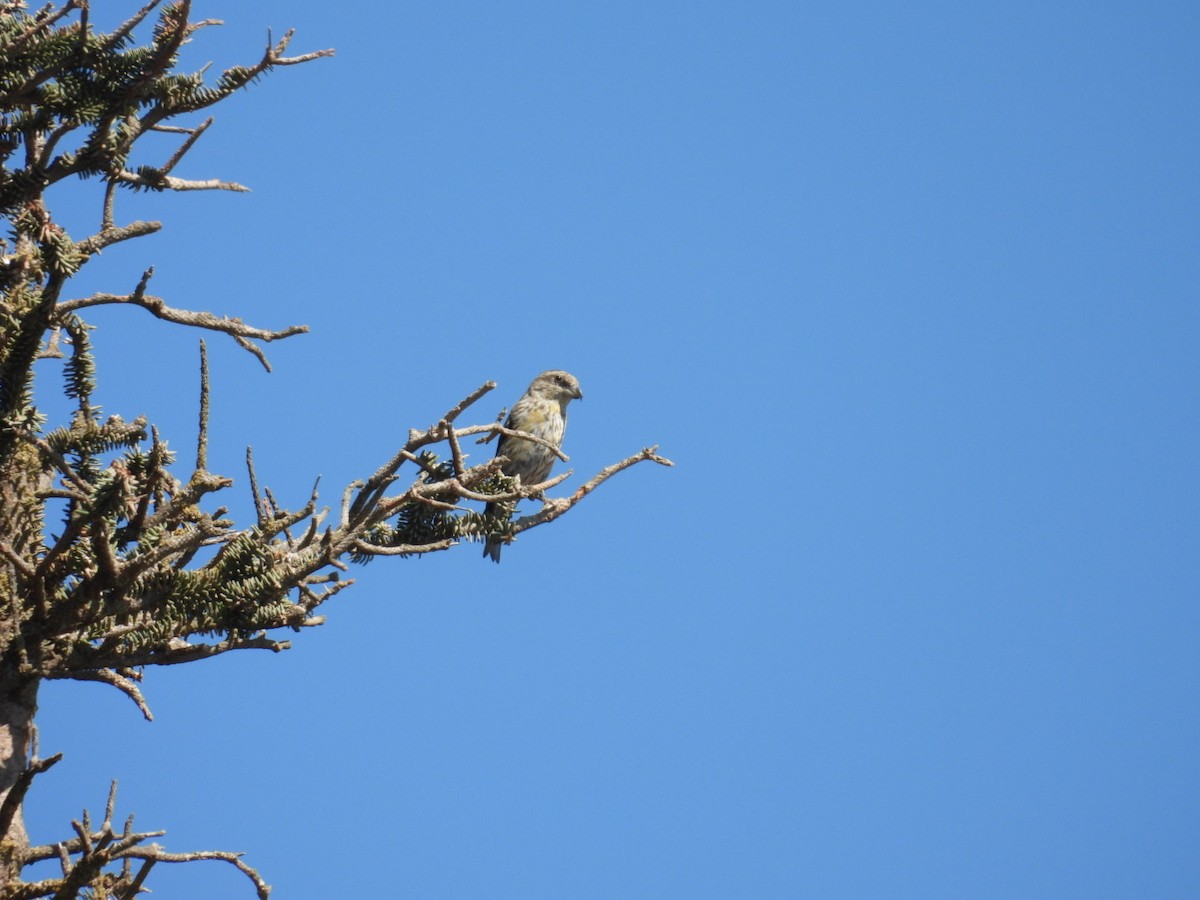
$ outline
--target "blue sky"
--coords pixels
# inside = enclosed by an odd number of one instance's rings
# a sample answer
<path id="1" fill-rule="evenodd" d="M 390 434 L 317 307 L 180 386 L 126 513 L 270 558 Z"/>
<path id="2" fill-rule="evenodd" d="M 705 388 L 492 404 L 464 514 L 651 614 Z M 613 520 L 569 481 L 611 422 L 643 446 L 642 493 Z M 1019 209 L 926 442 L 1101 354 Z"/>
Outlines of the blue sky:
<path id="1" fill-rule="evenodd" d="M 113 690 L 53 683 L 42 694 L 41 751 L 68 754 L 31 794 L 30 828 L 38 841 L 60 837 L 83 801 L 100 810 L 110 777 L 143 827 L 167 827 L 167 847 L 243 849 L 284 899 L 370 893 L 412 898 L 1194 897 L 1200 889 L 1200 610 L 1199 255 L 1200 11 L 1193 4 L 571 3 L 359 4 L 335 16 L 320 2 L 196 0 L 195 14 L 228 22 L 195 38 L 190 65 L 254 59 L 269 27 L 297 27 L 296 51 L 337 47 L 336 58 L 276 74 L 216 110 L 217 122 L 176 174 L 241 180 L 254 193 L 124 197 L 117 218 L 163 218 L 162 234 L 105 251 L 76 289 L 129 291 L 147 264 L 157 267 L 152 289 L 176 305 L 242 316 L 266 327 L 305 322 L 314 332 L 271 347 L 272 375 L 229 341 L 210 337 L 214 405 L 210 467 L 240 480 L 227 502 L 245 519 L 244 446 L 279 497 L 300 504 L 319 473 L 327 502 L 486 379 L 501 384 L 474 412 L 487 422 L 544 368 L 570 369 L 585 389 L 566 436 L 574 483 L 642 446 L 657 443 L 677 468 L 639 467 L 610 482 L 554 526 L 525 534 L 494 567 L 471 545 L 423 560 L 376 560 L 289 654 L 240 656 L 146 674 L 153 725 Z M 149 415 L 187 460 L 195 435 L 196 336 L 127 309 L 94 314 L 105 411 Z M 251 895 L 236 873 L 215 864 L 154 873 L 152 888 L 177 898 Z M 99 187 L 89 184 L 53 207 L 79 230 L 98 216 Z"/>

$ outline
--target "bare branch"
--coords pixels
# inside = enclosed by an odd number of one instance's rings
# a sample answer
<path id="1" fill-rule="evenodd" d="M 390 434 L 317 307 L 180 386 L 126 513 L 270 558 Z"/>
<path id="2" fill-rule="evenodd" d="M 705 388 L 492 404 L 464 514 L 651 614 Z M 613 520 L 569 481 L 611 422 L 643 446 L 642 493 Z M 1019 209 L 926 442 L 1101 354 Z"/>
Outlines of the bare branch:
<path id="1" fill-rule="evenodd" d="M 495 381 L 487 381 L 448 411 L 443 417 L 446 422 L 453 423 L 459 415 L 485 395 L 496 388 L 497 384 Z"/>
<path id="2" fill-rule="evenodd" d="M 17 570 L 24 578 L 29 579 L 35 576 L 35 569 L 23 558 L 13 550 L 9 543 L 0 540 L 0 555 L 4 556 Z M 0 830 L 0 834 L 5 833 Z"/>
<path id="3" fill-rule="evenodd" d="M 334 55 L 334 49 L 327 49 L 291 57 L 281 56 L 295 35 L 295 29 L 289 29 L 279 41 L 272 47 L 270 31 L 268 34 L 268 45 L 266 53 L 256 69 L 264 70 L 271 66 L 284 66 L 300 64 L 317 59 Z"/>
<path id="4" fill-rule="evenodd" d="M 210 116 L 204 122 L 192 129 L 183 129 L 189 135 L 176 151 L 159 170 L 164 175 L 168 175 L 173 168 L 192 147 L 204 132 L 214 123 L 215 119 Z"/>
<path id="5" fill-rule="evenodd" d="M 458 539 L 445 539 L 427 544 L 411 545 L 381 546 L 372 544 L 364 540 L 355 541 L 355 548 L 365 553 L 384 556 L 403 556 L 445 550 L 458 544 Z"/>
<path id="6" fill-rule="evenodd" d="M 267 650 L 281 652 L 291 648 L 291 642 L 274 640 L 262 631 L 248 637 L 231 637 L 218 643 L 193 643 L 178 637 L 160 645 L 131 648 L 78 646 L 69 656 L 45 661 L 41 675 L 49 680 L 106 680 L 90 677 L 86 674 L 101 669 L 122 669 L 135 666 L 165 666 L 182 664 L 213 657 L 237 650 Z M 302 605 L 294 605 L 288 618 L 273 622 L 268 627 L 275 628 L 304 626 L 308 619 L 308 610 Z"/>
<path id="7" fill-rule="evenodd" d="M 14 435 L 35 447 L 76 489 L 84 497 L 90 496 L 92 490 L 91 486 L 78 475 L 62 455 L 53 449 L 46 441 L 23 429 L 11 429 Z"/>
<path id="8" fill-rule="evenodd" d="M 123 170 L 111 176 L 113 180 L 141 187 L 172 190 L 177 192 L 207 190 L 223 190 L 237 192 L 250 192 L 250 188 L 235 182 L 228 182 L 217 179 L 198 180 L 184 179 L 168 175 L 163 171 L 159 172 L 156 177 L 148 177 L 138 173 Z"/>
<path id="9" fill-rule="evenodd" d="M 554 520 L 572 508 L 601 484 L 618 473 L 640 462 L 650 461 L 669 467 L 676 465 L 672 461 L 656 454 L 657 447 L 649 447 L 601 470 L 598 474 L 577 489 L 570 498 L 550 500 L 536 513 L 521 518 L 512 523 L 512 534 L 516 534 Z"/>
<path id="10" fill-rule="evenodd" d="M 77 245 L 77 249 L 88 256 L 92 255 L 113 244 L 154 233 L 162 229 L 162 223 L 155 221 L 136 221 L 125 226 L 119 227 L 105 227 L 98 233 L 82 241 Z"/>
<path id="11" fill-rule="evenodd" d="M 202 861 L 224 861 L 234 866 L 252 882 L 260 900 L 268 900 L 271 889 L 258 871 L 243 862 L 241 853 L 218 851 L 169 852 L 157 843 L 144 844 L 147 840 L 163 836 L 163 830 L 140 832 L 133 831 L 133 816 L 128 817 L 120 834 L 114 828 L 117 781 L 112 781 L 102 824 L 94 830 L 88 811 L 84 811 L 82 819 L 70 822 L 76 837 L 52 844 L 28 847 L 20 856 L 22 867 L 57 857 L 63 874 L 60 878 L 7 886 L 4 896 L 7 900 L 42 897 L 53 894 L 55 898 L 75 898 L 81 891 L 90 893 L 101 887 L 105 895 L 130 900 L 138 895 L 149 871 L 157 863 L 184 863 Z M 31 770 L 39 765 L 43 771 L 60 758 L 62 754 L 33 766 L 19 777 L 29 779 Z M 121 863 L 120 873 L 104 873 L 105 867 Z M 142 861 L 136 876 L 131 872 L 134 860 Z"/>
<path id="12" fill-rule="evenodd" d="M 220 317 L 208 312 L 186 310 L 169 307 L 162 298 L 136 291 L 132 294 L 120 295 L 97 293 L 88 297 L 69 300 L 58 305 L 59 313 L 69 313 L 89 307 L 104 305 L 126 305 L 142 307 L 160 319 L 177 324 L 220 332 L 230 335 L 242 346 L 257 356 L 266 368 L 270 369 L 260 349 L 251 343 L 249 338 L 269 342 L 308 332 L 308 325 L 297 325 L 274 331 L 248 325 L 238 318 Z"/>
<path id="13" fill-rule="evenodd" d="M 107 43 L 108 48 L 114 46 L 125 37 L 158 5 L 161 0 L 151 0 L 133 15 L 112 32 Z"/>
<path id="14" fill-rule="evenodd" d="M 53 130 L 46 140 L 41 152 L 40 163 L 44 168 L 49 168 L 56 148 L 61 139 L 76 129 L 78 124 L 69 120 L 66 123 Z"/>
<path id="15" fill-rule="evenodd" d="M 118 782 L 114 779 L 110 784 L 110 788 L 105 810 L 105 817 L 103 821 L 102 829 L 106 831 L 111 831 L 113 815 L 114 815 Z"/>
<path id="16" fill-rule="evenodd" d="M 541 437 L 530 433 L 508 428 L 500 424 L 495 424 L 471 426 L 461 429 L 456 429 L 456 436 L 460 438 L 475 434 L 486 433 L 502 435 L 527 441 L 538 444 L 550 450 L 563 462 L 569 462 L 569 457 L 550 441 Z"/>
<path id="17" fill-rule="evenodd" d="M 235 650 L 252 649 L 263 649 L 275 652 L 280 652 L 291 648 L 291 641 L 277 641 L 265 635 L 257 635 L 246 638 L 231 638 L 216 644 L 194 644 L 181 640 L 174 642 L 170 646 L 158 649 L 153 654 L 153 662 L 157 665 L 173 665 L 211 657 Z"/>
<path id="18" fill-rule="evenodd" d="M 135 681 L 107 668 L 102 668 L 95 670 L 74 672 L 69 676 L 70 680 L 87 681 L 93 681 L 111 685 L 119 690 L 132 700 L 147 721 L 153 721 L 153 715 L 144 697 Z"/>
<path id="19" fill-rule="evenodd" d="M 263 351 L 256 345 L 241 335 L 233 335 L 234 339 L 236 343 L 256 357 L 267 372 L 273 371 Z M 307 326 L 302 330 L 307 331 Z"/>
<path id="20" fill-rule="evenodd" d="M 205 343 L 202 339 L 199 343 L 200 349 L 200 396 L 196 467 L 197 471 L 207 471 L 207 463 L 210 387 L 208 361 Z"/>
<path id="21" fill-rule="evenodd" d="M 259 489 L 257 477 L 254 465 L 252 447 L 247 446 L 246 459 L 249 481 L 258 524 L 262 526 L 267 520 L 267 515 L 262 496 Z"/>
<path id="22" fill-rule="evenodd" d="M 303 606 L 307 611 L 311 611 L 329 599 L 355 583 L 355 579 L 346 579 L 332 584 L 319 594 L 314 591 L 306 584 L 300 585 L 300 591 L 305 599 Z M 324 624 L 325 620 L 323 616 L 307 618 L 301 624 L 307 627 L 314 627 Z"/>
<path id="23" fill-rule="evenodd" d="M 484 494 L 469 489 L 458 479 L 449 479 L 428 485 L 416 485 L 404 494 L 393 498 L 387 498 L 379 504 L 381 508 L 392 512 L 410 500 L 432 502 L 431 493 L 450 491 L 458 498 L 483 502 L 512 501 L 539 496 L 545 491 L 555 487 L 573 474 L 573 470 L 567 470 L 545 481 L 527 486 L 523 485 L 512 491 Z"/>
<path id="24" fill-rule="evenodd" d="M 122 566 L 117 559 L 114 551 L 110 524 L 102 518 L 94 523 L 92 530 L 92 543 L 95 556 L 105 579 L 109 585 L 115 584 L 119 579 Z"/>
<path id="25" fill-rule="evenodd" d="M 117 182 L 109 180 L 106 184 L 102 210 L 101 233 L 107 232 L 115 229 L 115 198 L 117 190 Z"/>
<path id="26" fill-rule="evenodd" d="M 5 895 L 5 900 L 34 900 L 55 894 L 62 885 L 62 879 L 49 879 L 40 881 L 14 884 Z"/>
<path id="27" fill-rule="evenodd" d="M 189 36 L 195 32 L 204 28 L 214 26 L 220 26 L 225 24 L 224 20 L 209 18 L 210 19 L 199 20 L 195 22 L 189 23 L 187 32 Z M 204 66 L 201 71 L 205 71 L 210 63 Z"/>
<path id="28" fill-rule="evenodd" d="M 59 325 L 52 328 L 51 334 L 44 348 L 38 352 L 37 359 L 48 359 L 46 358 L 60 359 L 64 358 L 64 354 L 61 349 L 61 335 L 62 329 Z"/>
<path id="29" fill-rule="evenodd" d="M 17 777 L 13 785 L 5 796 L 3 802 L 0 806 L 0 835 L 7 835 L 14 819 L 32 782 L 33 778 L 57 764 L 62 758 L 61 752 L 42 760 L 31 761 Z"/>
<path id="30" fill-rule="evenodd" d="M 157 860 L 151 859 L 144 861 L 137 874 L 129 883 L 128 887 L 121 894 L 119 900 L 134 900 L 143 890 L 142 886 Z"/>
<path id="31" fill-rule="evenodd" d="M 446 439 L 450 446 L 455 475 L 460 477 L 464 472 L 464 467 L 463 456 L 455 431 L 448 419 L 443 418 L 439 424 L 439 429 Z"/>
<path id="32" fill-rule="evenodd" d="M 348 519 L 358 521 L 367 510 L 374 508 L 402 464 L 407 461 L 422 465 L 421 461 L 414 452 L 423 446 L 440 441 L 442 432 L 440 428 L 434 428 L 424 432 L 410 430 L 408 442 L 363 484 L 349 510 Z M 495 381 L 488 381 L 469 394 L 443 416 L 442 421 L 451 425 L 459 415 L 496 386 Z M 455 431 L 456 435 L 475 432 Z M 429 472 L 433 476 L 439 473 Z"/>
<path id="33" fill-rule="evenodd" d="M 46 17 L 32 17 L 30 25 L 20 34 L 6 42 L 5 48 L 8 53 L 14 52 L 39 33 L 53 27 L 55 23 L 74 10 L 86 5 L 80 0 L 68 0 L 61 8 Z M 44 10 L 49 10 L 53 5 L 48 3 Z"/>
<path id="34" fill-rule="evenodd" d="M 257 871 L 242 861 L 242 853 L 222 851 L 198 851 L 179 853 L 169 853 L 156 844 L 145 847 L 137 847 L 123 852 L 122 857 L 166 863 L 184 863 L 198 861 L 224 861 L 233 865 L 253 882 L 259 900 L 269 900 L 271 888 Z"/>
<path id="35" fill-rule="evenodd" d="M 350 528 L 351 495 L 356 489 L 360 489 L 364 487 L 364 483 L 360 480 L 349 482 L 343 492 L 341 506 L 341 511 L 339 525 L 343 528 Z"/>

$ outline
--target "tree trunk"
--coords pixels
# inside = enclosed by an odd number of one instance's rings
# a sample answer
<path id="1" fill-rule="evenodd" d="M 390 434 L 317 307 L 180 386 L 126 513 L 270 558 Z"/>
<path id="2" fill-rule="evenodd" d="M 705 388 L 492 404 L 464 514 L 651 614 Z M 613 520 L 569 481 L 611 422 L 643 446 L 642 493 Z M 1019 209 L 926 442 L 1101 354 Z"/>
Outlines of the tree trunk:
<path id="1" fill-rule="evenodd" d="M 18 674 L 13 660 L 6 660 L 0 669 L 0 808 L 26 768 L 33 744 L 38 678 Z M 6 832 L 0 840 L 0 885 L 7 884 L 18 877 L 23 853 L 29 844 L 19 802 Z"/>
<path id="2" fill-rule="evenodd" d="M 19 876 L 22 854 L 28 843 L 20 807 L 21 795 L 15 797 L 16 809 L 4 810 L 5 801 L 28 764 L 33 745 L 37 690 L 40 679 L 29 667 L 26 655 L 31 649 L 36 657 L 37 642 L 27 646 L 30 603 L 21 574 L 8 555 L 24 560 L 27 566 L 35 565 L 42 546 L 42 502 L 37 492 L 50 485 L 50 477 L 35 448 L 18 443 L 0 464 L 0 540 L 5 546 L 5 554 L 0 559 L 0 814 L 0 885 L 8 884 Z M 11 810 L 6 829 L 4 819 Z"/>

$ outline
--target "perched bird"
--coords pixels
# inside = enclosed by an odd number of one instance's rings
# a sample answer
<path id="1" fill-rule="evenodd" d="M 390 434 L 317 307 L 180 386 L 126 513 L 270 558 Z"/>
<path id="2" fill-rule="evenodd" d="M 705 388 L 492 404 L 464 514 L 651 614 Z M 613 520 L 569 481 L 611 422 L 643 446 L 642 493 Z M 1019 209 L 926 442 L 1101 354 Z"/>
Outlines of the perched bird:
<path id="1" fill-rule="evenodd" d="M 564 371 L 551 369 L 537 376 L 513 407 L 505 422 L 505 427 L 540 437 L 556 447 L 561 446 L 567 422 L 567 405 L 573 399 L 583 399 L 577 378 Z M 501 435 L 496 454 L 507 459 L 502 468 L 504 475 L 518 477 L 525 486 L 545 481 L 557 457 L 546 447 L 528 440 Z M 486 539 L 483 555 L 499 563 L 502 544 L 501 539 L 490 536 Z M 495 515 L 500 508 L 499 503 L 487 503 L 484 516 Z"/>

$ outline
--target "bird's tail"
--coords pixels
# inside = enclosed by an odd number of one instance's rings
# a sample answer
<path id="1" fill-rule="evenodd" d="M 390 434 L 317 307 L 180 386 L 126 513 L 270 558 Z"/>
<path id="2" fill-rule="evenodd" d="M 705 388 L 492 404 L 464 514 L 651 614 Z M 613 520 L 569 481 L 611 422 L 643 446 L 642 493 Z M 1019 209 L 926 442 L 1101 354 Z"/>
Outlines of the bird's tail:
<path id="1" fill-rule="evenodd" d="M 499 563 L 501 554 L 502 544 L 501 540 L 494 536 L 490 535 L 486 537 L 483 550 L 483 556 L 486 558 L 491 558 L 494 562 Z M 497 504 L 489 503 L 485 505 L 484 513 L 484 517 L 489 518 L 495 514 Z"/>

